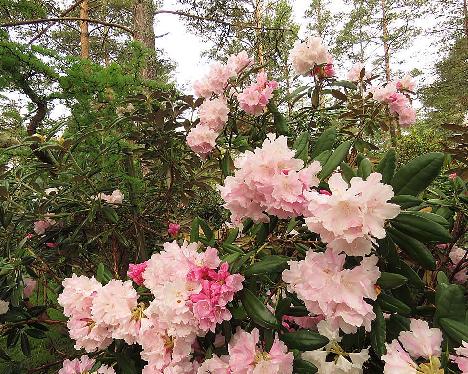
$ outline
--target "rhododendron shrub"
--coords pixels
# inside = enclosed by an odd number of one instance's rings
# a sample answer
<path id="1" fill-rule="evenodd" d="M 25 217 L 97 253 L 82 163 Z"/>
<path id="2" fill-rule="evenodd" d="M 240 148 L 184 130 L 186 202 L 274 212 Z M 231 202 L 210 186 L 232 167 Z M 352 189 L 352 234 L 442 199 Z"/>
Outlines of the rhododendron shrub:
<path id="1" fill-rule="evenodd" d="M 156 212 L 151 217 L 142 214 L 161 199 L 169 198 L 178 187 L 176 163 L 163 170 L 167 187 L 163 194 L 138 203 L 138 193 L 152 187 L 148 182 L 120 190 L 118 186 L 95 189 L 86 200 L 88 218 L 97 228 L 94 235 L 84 236 L 81 245 L 109 236 L 108 246 L 88 252 L 79 266 L 72 260 L 75 253 L 67 245 L 81 225 L 70 227 L 64 214 L 40 205 L 37 213 L 29 215 L 14 257 L 1 264 L 5 285 L 14 277 L 22 285 L 18 289 L 0 288 L 1 320 L 8 341 L 13 342 L 17 333 L 24 345 L 52 321 L 44 310 L 30 305 L 44 285 L 34 280 L 51 268 L 58 294 L 56 307 L 65 316 L 53 323 L 66 325 L 66 332 L 77 352 L 62 359 L 60 373 L 232 374 L 371 373 L 467 373 L 468 339 L 466 293 L 467 270 L 466 229 L 466 183 L 449 169 L 450 159 L 441 153 L 425 153 L 400 166 L 395 150 L 387 147 L 401 127 L 411 125 L 417 118 L 410 99 L 416 88 L 409 75 L 384 83 L 361 63 L 353 66 L 343 81 L 337 62 L 319 37 L 296 42 L 288 61 L 298 76 L 288 83 L 302 85 L 285 93 L 281 81 L 256 64 L 245 51 L 212 64 L 193 83 L 194 94 L 179 111 L 187 113 L 185 120 L 175 124 L 187 157 L 194 157 L 201 167 L 186 173 L 200 181 L 212 173 L 211 187 L 219 192 L 217 205 L 224 208 L 222 225 L 211 218 L 212 213 L 188 217 Z M 58 266 L 49 260 L 51 251 L 68 257 Z M 185 210 L 194 202 L 182 198 L 173 203 Z M 58 188 L 46 199 L 60 199 L 67 189 Z M 138 251 L 118 250 L 133 239 Z M 47 252 L 35 251 L 34 243 L 39 243 Z M 144 177 L 155 171 L 142 168 Z M 26 312 L 19 323 L 19 309 Z M 133 229 L 139 234 L 127 239 Z M 93 211 L 103 212 L 94 220 Z M 30 260 L 41 264 L 32 268 Z M 160 115 L 157 108 L 150 118 Z M 125 180 L 135 181 L 134 174 Z"/>

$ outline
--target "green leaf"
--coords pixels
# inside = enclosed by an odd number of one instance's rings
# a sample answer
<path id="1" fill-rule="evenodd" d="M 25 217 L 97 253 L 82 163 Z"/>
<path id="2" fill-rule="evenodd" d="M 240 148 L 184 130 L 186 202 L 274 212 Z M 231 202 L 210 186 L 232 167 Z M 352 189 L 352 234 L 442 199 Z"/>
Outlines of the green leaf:
<path id="1" fill-rule="evenodd" d="M 256 323 L 261 326 L 265 328 L 271 328 L 275 329 L 279 327 L 278 321 L 262 301 L 257 298 L 249 289 L 244 289 L 241 295 L 241 301 L 244 308 L 246 312 L 252 319 Z"/>
<path id="2" fill-rule="evenodd" d="M 340 165 L 341 172 L 344 179 L 349 183 L 352 178 L 357 176 L 353 169 L 350 167 L 348 163 L 344 162 L 343 161 Z"/>
<path id="3" fill-rule="evenodd" d="M 243 250 L 237 246 L 233 244 L 225 243 L 224 242 L 222 246 L 227 252 L 231 253 L 235 253 L 244 254 Z"/>
<path id="4" fill-rule="evenodd" d="M 392 180 L 395 171 L 396 165 L 396 153 L 394 149 L 389 149 L 384 156 L 380 161 L 375 170 L 381 174 L 382 174 L 382 183 L 389 184 Z"/>
<path id="5" fill-rule="evenodd" d="M 399 274 L 392 273 L 386 272 L 381 272 L 381 277 L 377 280 L 377 284 L 380 286 L 384 289 L 392 289 L 397 288 L 401 286 L 407 282 L 408 280 L 407 278 Z"/>
<path id="6" fill-rule="evenodd" d="M 411 308 L 406 304 L 392 296 L 387 294 L 381 293 L 378 298 L 378 301 L 383 311 L 394 313 L 398 313 L 402 315 L 410 315 L 411 311 Z"/>
<path id="7" fill-rule="evenodd" d="M 259 228 L 255 236 L 255 240 L 256 244 L 260 246 L 261 245 L 264 243 L 268 236 L 270 230 L 269 227 L 269 223 L 263 223 L 261 224 L 260 224 Z"/>
<path id="8" fill-rule="evenodd" d="M 437 283 L 439 284 L 443 283 L 448 284 L 450 283 L 448 278 L 446 274 L 442 271 L 440 269 L 437 274 Z"/>
<path id="9" fill-rule="evenodd" d="M 416 212 L 410 212 L 404 211 L 391 221 L 392 225 L 399 231 L 404 233 L 422 242 L 428 243 L 429 242 L 440 242 L 445 243 L 451 241 L 451 236 L 447 229 L 439 224 L 423 215 L 419 214 Z"/>
<path id="10" fill-rule="evenodd" d="M 341 81 L 335 81 L 329 84 L 332 86 L 336 86 L 343 87 L 354 90 L 357 90 L 358 87 L 353 83 L 348 81 L 343 81 L 339 80 Z"/>
<path id="11" fill-rule="evenodd" d="M 105 217 L 109 222 L 113 223 L 117 223 L 119 219 L 119 217 L 117 213 L 113 208 L 108 206 L 104 206 L 102 209 L 102 211 Z"/>
<path id="12" fill-rule="evenodd" d="M 422 288 L 426 285 L 425 284 L 421 279 L 417 273 L 404 261 L 400 261 L 400 266 L 399 273 L 403 275 L 407 278 L 409 283 L 418 288 Z"/>
<path id="13" fill-rule="evenodd" d="M 273 115 L 274 123 L 276 130 L 279 135 L 284 135 L 288 134 L 288 130 L 289 131 L 287 122 L 285 118 L 278 110 L 278 109 L 275 104 L 271 101 L 270 101 L 268 105 L 268 108 Z"/>
<path id="14" fill-rule="evenodd" d="M 318 370 L 316 366 L 310 362 L 306 360 L 298 358 L 296 358 L 293 363 L 293 373 L 296 374 L 314 374 L 318 372 Z"/>
<path id="15" fill-rule="evenodd" d="M 311 331 L 306 329 L 303 329 L 292 332 L 284 333 L 280 335 L 280 339 L 287 345 L 289 349 L 297 349 L 303 351 L 310 351 L 322 348 L 329 343 L 329 339 L 323 336 L 316 332 Z"/>
<path id="16" fill-rule="evenodd" d="M 399 169 L 394 176 L 391 183 L 396 195 L 413 195 L 415 196 L 427 188 L 436 177 L 438 176 L 443 165 L 444 157 L 444 153 L 435 152 L 428 153 L 415 158 Z"/>
<path id="17" fill-rule="evenodd" d="M 447 318 L 440 318 L 439 323 L 443 330 L 449 337 L 461 345 L 462 341 L 468 342 L 468 324 Z"/>
<path id="18" fill-rule="evenodd" d="M 295 158 L 303 160 L 306 163 L 308 159 L 308 155 L 309 141 L 310 136 L 308 132 L 304 131 L 297 137 L 292 148 L 296 150 Z"/>
<path id="19" fill-rule="evenodd" d="M 239 228 L 237 227 L 229 230 L 228 233 L 226 240 L 225 239 L 224 244 L 232 244 L 236 239 L 239 233 Z"/>
<path id="20" fill-rule="evenodd" d="M 291 304 L 292 300 L 290 297 L 286 297 L 281 299 L 280 299 L 276 307 L 275 311 L 275 315 L 278 320 L 281 320 L 283 315 L 287 314 L 287 312 Z"/>
<path id="21" fill-rule="evenodd" d="M 190 242 L 194 243 L 195 242 L 199 242 L 199 232 L 200 222 L 198 217 L 196 217 L 192 222 L 190 234 Z"/>
<path id="22" fill-rule="evenodd" d="M 30 328 L 32 329 L 27 329 L 25 330 L 26 334 L 34 338 L 41 339 L 46 338 L 47 336 L 44 332 L 44 331 L 38 329 Z"/>
<path id="23" fill-rule="evenodd" d="M 240 258 L 241 254 L 237 252 L 235 252 L 222 257 L 222 262 L 226 262 L 230 265 L 234 263 L 236 260 Z"/>
<path id="24" fill-rule="evenodd" d="M 311 152 L 311 158 L 316 159 L 317 156 L 327 150 L 331 150 L 336 140 L 337 135 L 337 131 L 335 127 L 330 127 L 323 131 L 321 135 L 320 135 L 315 143 L 313 148 Z"/>
<path id="25" fill-rule="evenodd" d="M 386 229 L 391 238 L 399 247 L 403 251 L 413 260 L 425 268 L 431 270 L 435 270 L 436 264 L 434 257 L 425 245 L 419 241 L 393 228 L 390 227 Z"/>
<path id="26" fill-rule="evenodd" d="M 389 319 L 386 320 L 386 325 L 387 341 L 391 341 L 399 336 L 400 332 L 409 330 L 410 326 L 410 321 L 408 318 L 401 316 L 397 314 L 392 314 Z"/>
<path id="27" fill-rule="evenodd" d="M 289 234 L 296 226 L 298 222 L 297 221 L 295 217 L 292 217 L 290 220 L 286 229 L 286 234 Z"/>
<path id="28" fill-rule="evenodd" d="M 440 318 L 448 318 L 459 321 L 464 321 L 466 312 L 465 305 L 464 291 L 462 287 L 458 285 L 442 282 L 437 285 L 435 297 L 436 312 L 434 318 L 436 324 Z"/>
<path id="29" fill-rule="evenodd" d="M 375 315 L 376 313 L 376 318 L 372 322 L 371 327 L 371 331 L 370 335 L 371 345 L 373 349 L 379 357 L 386 354 L 386 349 L 385 345 L 386 339 L 386 322 L 381 309 L 379 305 L 375 303 L 374 310 Z"/>
<path id="30" fill-rule="evenodd" d="M 351 141 L 346 141 L 338 146 L 323 166 L 318 176 L 322 180 L 328 177 L 341 163 L 345 159 L 348 154 L 349 150 L 351 146 Z"/>
<path id="31" fill-rule="evenodd" d="M 411 195 L 398 195 L 393 197 L 390 201 L 390 202 L 398 204 L 403 209 L 405 209 L 420 205 L 423 201 L 420 199 Z"/>
<path id="32" fill-rule="evenodd" d="M 370 162 L 368 158 L 363 158 L 359 164 L 357 175 L 363 179 L 365 180 L 372 172 L 373 166 L 371 162 Z"/>
<path id="33" fill-rule="evenodd" d="M 199 224 L 201 227 L 206 238 L 210 244 L 210 245 L 214 245 L 214 234 L 213 232 L 205 220 L 204 220 L 199 217 L 198 218 Z"/>
<path id="34" fill-rule="evenodd" d="M 25 333 L 21 333 L 21 349 L 24 355 L 26 356 L 30 356 L 31 354 L 30 344 L 29 341 L 28 337 Z"/>
<path id="35" fill-rule="evenodd" d="M 319 162 L 322 166 L 326 164 L 326 163 L 330 157 L 332 153 L 332 151 L 330 150 L 326 150 L 324 151 L 314 158 L 314 160 Z"/>
<path id="36" fill-rule="evenodd" d="M 283 271 L 287 266 L 287 262 L 289 258 L 280 256 L 270 255 L 259 261 L 253 264 L 244 271 L 244 275 L 247 276 L 263 274 L 266 274 Z"/>
<path id="37" fill-rule="evenodd" d="M 107 269 L 105 267 L 103 263 L 99 263 L 97 267 L 96 278 L 98 281 L 104 284 L 108 283 L 112 278 L 112 273 Z"/>

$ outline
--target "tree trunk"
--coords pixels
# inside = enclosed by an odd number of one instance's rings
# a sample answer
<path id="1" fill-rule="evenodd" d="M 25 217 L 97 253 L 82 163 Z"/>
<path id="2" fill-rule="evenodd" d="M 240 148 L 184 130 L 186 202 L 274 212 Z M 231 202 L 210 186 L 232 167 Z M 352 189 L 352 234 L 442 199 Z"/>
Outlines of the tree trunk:
<path id="1" fill-rule="evenodd" d="M 155 35 L 153 25 L 155 10 L 154 5 L 152 0 L 136 0 L 133 9 L 133 19 L 134 39 L 142 43 L 150 52 L 146 66 L 141 73 L 143 78 L 150 79 L 155 78 L 156 71 L 154 63 L 155 55 Z"/>
<path id="2" fill-rule="evenodd" d="M 261 26 L 262 28 L 262 14 L 263 0 L 256 0 L 254 13 L 256 30 L 256 34 L 257 52 L 256 50 L 258 63 L 261 67 L 264 63 L 263 48 Z"/>
<path id="3" fill-rule="evenodd" d="M 388 28 L 388 21 L 386 11 L 386 0 L 381 0 L 382 20 L 382 38 L 384 50 L 384 59 L 385 73 L 386 81 L 389 82 L 391 73 L 390 70 L 390 55 L 389 46 L 388 39 L 389 41 Z"/>
<path id="4" fill-rule="evenodd" d="M 86 21 L 80 21 L 80 37 L 81 57 L 89 60 L 90 54 L 89 45 L 90 45 L 89 41 L 89 37 L 88 22 Z M 80 18 L 89 19 L 89 5 L 88 0 L 84 0 L 80 5 Z"/>
<path id="5" fill-rule="evenodd" d="M 318 34 L 322 39 L 323 37 L 324 31 L 324 27 L 322 23 L 322 16 L 321 9 L 322 5 L 320 0 L 317 0 L 316 12 L 317 20 L 317 28 Z"/>
<path id="6" fill-rule="evenodd" d="M 463 2 L 463 6 L 464 24 L 464 32 L 466 41 L 468 42 L 468 11 L 467 0 L 464 0 Z"/>

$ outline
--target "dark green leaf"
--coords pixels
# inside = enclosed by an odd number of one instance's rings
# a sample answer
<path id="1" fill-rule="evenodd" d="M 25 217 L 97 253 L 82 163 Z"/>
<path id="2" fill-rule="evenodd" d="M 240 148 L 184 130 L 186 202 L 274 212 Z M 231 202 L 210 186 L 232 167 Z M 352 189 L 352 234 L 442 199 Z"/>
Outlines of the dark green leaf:
<path id="1" fill-rule="evenodd" d="M 280 339 L 287 345 L 289 349 L 297 349 L 303 351 L 310 351 L 322 348 L 329 342 L 329 339 L 323 336 L 318 333 L 305 329 L 301 329 L 293 332 L 284 333 L 280 335 Z"/>
<path id="2" fill-rule="evenodd" d="M 374 313 L 376 314 L 376 318 L 372 322 L 371 327 L 371 331 L 370 335 L 371 345 L 373 349 L 379 357 L 386 354 L 386 349 L 385 345 L 386 339 L 386 322 L 381 309 L 377 303 L 374 307 Z"/>
<path id="3" fill-rule="evenodd" d="M 392 180 L 395 171 L 396 165 L 396 154 L 394 149 L 389 149 L 376 167 L 376 171 L 382 174 L 382 183 L 389 184 Z"/>
<path id="4" fill-rule="evenodd" d="M 279 327 L 278 322 L 275 317 L 261 300 L 256 297 L 249 289 L 245 289 L 242 291 L 241 300 L 242 304 L 246 312 L 252 319 L 256 323 L 261 326 L 265 328 L 271 328 L 275 329 Z"/>
<path id="5" fill-rule="evenodd" d="M 308 159 L 308 155 L 309 141 L 310 136 L 308 132 L 304 131 L 297 137 L 292 148 L 296 150 L 295 158 L 303 160 L 306 163 Z"/>
<path id="6" fill-rule="evenodd" d="M 348 154 L 349 150 L 351 146 L 351 141 L 346 141 L 338 146 L 336 149 L 328 159 L 320 172 L 318 176 L 322 180 L 326 178 L 341 164 Z"/>
<path id="7" fill-rule="evenodd" d="M 397 288 L 401 286 L 407 282 L 408 280 L 407 278 L 399 274 L 385 272 L 381 272 L 381 275 L 377 282 L 378 285 L 380 286 L 384 289 L 392 289 Z"/>
<path id="8" fill-rule="evenodd" d="M 246 276 L 249 276 L 262 274 L 266 274 L 283 271 L 287 266 L 287 262 L 289 258 L 280 256 L 270 255 L 257 262 L 253 264 L 245 270 L 243 274 Z"/>

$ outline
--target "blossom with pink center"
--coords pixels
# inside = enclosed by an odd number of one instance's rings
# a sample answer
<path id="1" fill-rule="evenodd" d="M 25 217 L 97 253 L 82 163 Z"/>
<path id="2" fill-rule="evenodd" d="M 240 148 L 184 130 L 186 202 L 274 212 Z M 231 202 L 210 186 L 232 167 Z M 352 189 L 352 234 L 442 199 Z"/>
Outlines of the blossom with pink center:
<path id="1" fill-rule="evenodd" d="M 228 57 L 227 65 L 234 71 L 238 74 L 248 67 L 253 63 L 253 61 L 248 55 L 246 51 L 241 51 L 241 52 L 237 54 L 233 54 Z"/>
<path id="2" fill-rule="evenodd" d="M 455 363 L 457 364 L 459 369 L 462 373 L 463 374 L 467 374 L 468 372 L 468 343 L 464 341 L 462 341 L 462 346 L 455 348 L 456 355 L 450 355 L 450 359 Z"/>
<path id="3" fill-rule="evenodd" d="M 181 227 L 180 224 L 170 222 L 168 226 L 168 234 L 175 237 L 176 236 L 177 236 L 179 232 Z"/>
<path id="4" fill-rule="evenodd" d="M 330 58 L 330 55 L 327 50 L 323 45 L 321 37 L 309 37 L 305 42 L 297 41 L 294 46 L 289 55 L 289 61 L 292 65 L 296 73 L 302 75 L 309 75 L 313 70 L 316 65 L 320 65 L 328 63 Z"/>
<path id="5" fill-rule="evenodd" d="M 46 217 L 42 220 L 41 220 L 34 222 L 34 232 L 38 235 L 42 235 L 49 229 L 56 224 L 56 221 L 48 217 Z"/>
<path id="6" fill-rule="evenodd" d="M 406 74 L 404 77 L 396 82 L 396 88 L 399 90 L 403 90 L 414 91 L 416 84 L 413 79 L 409 74 Z"/>
<path id="7" fill-rule="evenodd" d="M 254 152 L 248 151 L 234 161 L 236 169 L 235 175 L 227 177 L 223 186 L 218 187 L 225 202 L 225 206 L 231 213 L 231 221 L 236 224 L 248 217 L 257 222 L 268 222 L 268 217 L 266 213 L 275 215 L 283 219 L 302 215 L 307 211 L 308 201 L 304 194 L 313 187 L 318 185 L 319 181 L 316 175 L 320 170 L 320 164 L 316 161 L 304 168 L 303 161 L 295 158 L 295 151 L 288 148 L 286 136 L 276 137 L 270 133 L 263 143 L 262 148 L 256 148 Z"/>
<path id="8" fill-rule="evenodd" d="M 378 260 L 375 256 L 365 257 L 360 264 L 352 269 L 344 269 L 345 255 L 337 253 L 331 249 L 327 249 L 324 253 L 309 251 L 303 261 L 288 261 L 290 269 L 283 272 L 283 279 L 287 284 L 289 292 L 295 292 L 311 313 L 324 316 L 332 328 L 340 328 L 346 333 L 355 333 L 358 327 L 364 326 L 366 330 L 370 332 L 371 322 L 375 317 L 372 306 L 365 301 L 365 299 L 377 300 L 377 293 L 374 286 L 380 275 L 379 269 L 376 265 Z"/>
<path id="9" fill-rule="evenodd" d="M 414 358 L 420 358 L 418 357 L 429 358 L 432 356 L 440 356 L 441 352 L 442 334 L 441 330 L 437 328 L 430 328 L 427 322 L 423 320 L 411 319 L 410 326 L 410 331 L 402 331 L 399 335 L 399 339 L 405 349 Z"/>
<path id="10" fill-rule="evenodd" d="M 330 57 L 326 64 L 325 65 L 315 66 L 313 70 L 313 75 L 315 75 L 320 79 L 333 77 L 335 74 L 334 66 L 333 64 L 333 60 L 330 55 Z"/>
<path id="11" fill-rule="evenodd" d="M 62 292 L 58 297 L 58 303 L 63 307 L 65 316 L 70 317 L 75 314 L 89 314 L 91 311 L 92 302 L 98 290 L 102 289 L 102 286 L 94 277 L 90 278 L 73 274 L 71 278 L 67 278 L 62 281 L 62 284 L 64 288 Z"/>
<path id="12" fill-rule="evenodd" d="M 142 275 L 145 270 L 147 266 L 147 262 L 146 261 L 138 264 L 129 264 L 129 269 L 127 273 L 128 277 L 134 281 L 137 285 L 142 285 L 144 281 L 144 280 Z"/>
<path id="13" fill-rule="evenodd" d="M 406 95 L 400 92 L 397 92 L 397 85 L 392 82 L 383 87 L 375 88 L 372 90 L 373 98 L 378 101 L 387 103 L 391 114 L 395 114 L 398 116 L 399 124 L 405 126 L 412 124 L 416 121 L 416 111 L 411 105 L 410 101 Z"/>
<path id="14" fill-rule="evenodd" d="M 384 373 L 387 374 L 417 374 L 418 365 L 401 346 L 398 340 L 394 339 L 389 345 L 387 342 L 386 347 L 387 353 L 380 358 L 385 362 Z"/>
<path id="15" fill-rule="evenodd" d="M 230 78 L 236 75 L 236 73 L 231 66 L 223 64 L 219 62 L 216 62 L 210 65 L 209 71 L 202 79 L 194 82 L 193 86 L 196 96 L 200 97 L 209 98 L 214 94 L 218 95 L 222 94 L 227 85 Z"/>
<path id="16" fill-rule="evenodd" d="M 215 131 L 210 128 L 199 123 L 197 126 L 191 129 L 186 138 L 187 143 L 190 148 L 196 153 L 200 155 L 206 155 L 211 152 L 214 148 L 216 144 L 216 140 L 219 134 L 219 133 Z"/>
<path id="17" fill-rule="evenodd" d="M 37 280 L 36 280 L 29 278 L 24 278 L 24 285 L 23 294 L 25 298 L 29 298 L 33 293 L 36 288 L 37 284 Z"/>
<path id="18" fill-rule="evenodd" d="M 363 79 L 365 80 L 369 79 L 372 75 L 372 73 L 370 69 L 366 69 L 365 67 L 362 63 L 358 62 L 352 66 L 352 67 L 348 73 L 347 76 L 348 81 L 357 82 L 361 80 L 361 73 L 362 69 L 365 69 L 364 75 Z"/>
<path id="19" fill-rule="evenodd" d="M 257 116 L 263 114 L 266 107 L 273 95 L 273 91 L 278 87 L 278 83 L 275 81 L 268 81 L 267 76 L 265 72 L 259 72 L 257 75 L 257 79 L 255 83 L 245 88 L 237 97 L 241 109 L 250 114 Z"/>
<path id="20" fill-rule="evenodd" d="M 199 112 L 200 124 L 206 126 L 214 131 L 219 133 L 223 128 L 225 124 L 228 120 L 229 108 L 227 104 L 226 99 L 222 97 L 206 100 L 200 105 Z"/>
<path id="21" fill-rule="evenodd" d="M 113 368 L 106 365 L 101 365 L 96 371 L 91 371 L 91 370 L 95 363 L 95 360 L 90 358 L 84 355 L 79 358 L 73 360 L 65 359 L 63 363 L 63 367 L 58 371 L 58 374 L 85 374 L 83 373 L 90 374 L 115 374 L 115 370 Z"/>
<path id="22" fill-rule="evenodd" d="M 392 187 L 381 183 L 381 174 L 373 173 L 365 180 L 358 177 L 352 178 L 349 185 L 340 174 L 336 173 L 330 177 L 328 182 L 331 193 L 330 195 L 315 191 L 307 192 L 305 197 L 309 200 L 308 215 L 305 220 L 307 225 L 310 230 L 319 234 L 324 242 L 328 243 L 329 247 L 339 252 L 343 251 L 347 254 L 353 256 L 362 256 L 370 253 L 372 246 L 372 238 L 383 239 L 386 234 L 384 227 L 386 220 L 396 217 L 400 210 L 400 206 L 388 202 L 394 195 Z"/>

